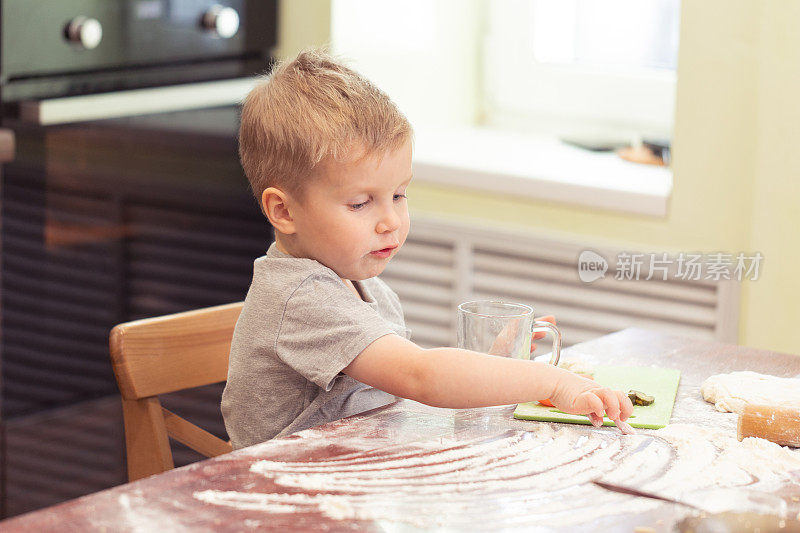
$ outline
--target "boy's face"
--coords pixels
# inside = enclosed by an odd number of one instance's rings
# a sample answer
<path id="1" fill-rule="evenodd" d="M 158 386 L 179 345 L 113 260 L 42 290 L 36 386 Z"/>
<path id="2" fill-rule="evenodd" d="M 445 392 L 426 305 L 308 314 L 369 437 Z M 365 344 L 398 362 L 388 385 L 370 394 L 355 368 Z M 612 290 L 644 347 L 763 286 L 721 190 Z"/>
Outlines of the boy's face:
<path id="1" fill-rule="evenodd" d="M 398 149 L 346 163 L 335 162 L 328 158 L 316 168 L 317 174 L 305 189 L 303 201 L 296 202 L 292 214 L 297 232 L 291 236 L 290 254 L 315 259 L 333 270 L 343 279 L 362 280 L 379 275 L 406 240 L 409 229 L 409 218 L 405 193 L 412 176 L 412 147 L 409 139 Z"/>

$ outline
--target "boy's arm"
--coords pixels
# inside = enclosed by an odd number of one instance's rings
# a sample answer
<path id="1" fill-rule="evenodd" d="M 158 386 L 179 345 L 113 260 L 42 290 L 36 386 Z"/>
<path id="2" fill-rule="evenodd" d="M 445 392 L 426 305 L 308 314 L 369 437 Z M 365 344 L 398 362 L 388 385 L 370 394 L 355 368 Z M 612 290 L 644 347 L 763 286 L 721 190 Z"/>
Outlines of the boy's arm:
<path id="1" fill-rule="evenodd" d="M 602 387 L 595 382 L 549 364 L 488 355 L 455 348 L 422 349 L 415 344 L 397 335 L 385 335 L 368 346 L 342 371 L 354 379 L 392 394 L 437 407 L 465 408 L 512 404 L 550 398 L 556 407 L 569 413 L 590 415 L 593 423 L 601 422 L 604 412 L 613 420 L 626 420 L 632 412 L 632 403 L 623 393 Z"/>

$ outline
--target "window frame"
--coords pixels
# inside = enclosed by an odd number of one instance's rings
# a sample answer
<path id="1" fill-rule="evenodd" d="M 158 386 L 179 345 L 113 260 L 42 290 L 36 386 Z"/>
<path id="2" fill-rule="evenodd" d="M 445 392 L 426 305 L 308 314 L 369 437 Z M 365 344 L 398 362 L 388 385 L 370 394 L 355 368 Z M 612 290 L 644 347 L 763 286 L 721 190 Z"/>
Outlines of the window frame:
<path id="1" fill-rule="evenodd" d="M 483 42 L 483 115 L 487 125 L 561 136 L 604 133 L 621 136 L 642 135 L 670 137 L 674 121 L 676 72 L 665 69 L 644 69 L 634 72 L 620 68 L 601 68 L 584 65 L 563 65 L 538 62 L 528 44 L 533 3 L 526 0 L 500 0 L 486 3 L 486 24 Z"/>

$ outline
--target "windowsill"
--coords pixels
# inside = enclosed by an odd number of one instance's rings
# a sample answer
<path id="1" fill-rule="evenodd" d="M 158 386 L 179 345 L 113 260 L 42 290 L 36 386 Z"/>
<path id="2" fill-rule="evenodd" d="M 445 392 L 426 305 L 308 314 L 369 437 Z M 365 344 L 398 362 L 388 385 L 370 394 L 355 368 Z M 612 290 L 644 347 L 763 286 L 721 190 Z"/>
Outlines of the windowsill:
<path id="1" fill-rule="evenodd" d="M 669 168 L 633 163 L 621 159 L 614 153 L 597 153 L 564 144 L 555 139 L 529 137 L 521 134 L 476 128 L 446 130 L 425 130 L 415 132 L 415 152 L 414 157 L 415 179 L 424 182 L 541 200 L 627 213 L 664 217 L 667 213 L 667 207 L 672 188 L 672 173 Z"/>

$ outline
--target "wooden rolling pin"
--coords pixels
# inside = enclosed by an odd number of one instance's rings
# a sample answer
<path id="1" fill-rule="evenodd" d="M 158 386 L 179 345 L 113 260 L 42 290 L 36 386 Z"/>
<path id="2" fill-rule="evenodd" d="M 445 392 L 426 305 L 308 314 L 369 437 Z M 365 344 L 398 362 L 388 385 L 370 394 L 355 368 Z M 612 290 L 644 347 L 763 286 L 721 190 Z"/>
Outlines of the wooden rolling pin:
<path id="1" fill-rule="evenodd" d="M 800 408 L 792 408 L 764 405 L 747 404 L 743 412 L 738 418 L 737 433 L 738 440 L 748 437 L 760 437 L 784 446 L 800 447 Z"/>

